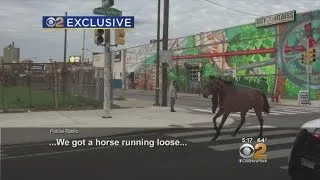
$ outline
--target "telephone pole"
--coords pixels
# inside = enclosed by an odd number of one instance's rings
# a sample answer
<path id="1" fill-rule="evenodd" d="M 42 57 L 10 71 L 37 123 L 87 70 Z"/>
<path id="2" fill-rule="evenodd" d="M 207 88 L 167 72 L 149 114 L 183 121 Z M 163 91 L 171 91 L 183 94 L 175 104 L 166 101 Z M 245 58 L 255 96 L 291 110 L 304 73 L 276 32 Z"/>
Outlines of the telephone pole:
<path id="1" fill-rule="evenodd" d="M 81 63 L 83 63 L 85 58 L 85 28 L 83 31 L 83 40 L 82 53 Z"/>
<path id="2" fill-rule="evenodd" d="M 112 118 L 111 113 L 111 109 L 110 94 L 111 96 L 110 87 L 110 77 L 112 77 L 111 74 L 110 69 L 111 63 L 111 59 L 110 52 L 111 54 L 110 41 L 111 37 L 110 33 L 110 29 L 105 29 L 105 36 L 104 55 L 105 56 L 104 63 L 104 105 L 103 105 L 105 113 L 103 117 L 102 115 L 102 118 Z"/>
<path id="3" fill-rule="evenodd" d="M 67 56 L 67 29 L 65 29 L 64 32 L 64 66 L 66 66 Z M 67 16 L 67 12 L 65 12 L 65 16 Z"/>
<path id="4" fill-rule="evenodd" d="M 160 105 L 159 101 L 160 97 L 159 98 L 160 94 L 159 81 L 160 72 L 159 74 L 160 68 L 160 24 L 161 6 L 161 0 L 158 0 L 158 6 L 157 23 L 157 45 L 156 64 L 156 85 L 155 104 L 153 105 L 158 106 Z"/>
<path id="5" fill-rule="evenodd" d="M 62 70 L 63 85 L 62 90 L 63 88 L 63 93 L 67 93 L 66 92 L 67 87 L 66 89 L 67 84 L 66 75 L 67 67 L 66 62 L 67 64 L 67 29 L 65 29 L 64 32 L 64 62 Z M 65 12 L 65 16 L 68 16 L 67 12 Z M 63 100 L 65 100 L 65 94 L 63 96 Z"/>
<path id="6" fill-rule="evenodd" d="M 168 40 L 169 22 L 169 0 L 164 0 L 164 14 L 163 35 L 163 46 L 162 50 L 168 50 Z M 167 70 L 168 66 L 168 63 L 162 63 L 162 106 L 167 106 L 167 94 L 168 86 L 168 74 Z"/>

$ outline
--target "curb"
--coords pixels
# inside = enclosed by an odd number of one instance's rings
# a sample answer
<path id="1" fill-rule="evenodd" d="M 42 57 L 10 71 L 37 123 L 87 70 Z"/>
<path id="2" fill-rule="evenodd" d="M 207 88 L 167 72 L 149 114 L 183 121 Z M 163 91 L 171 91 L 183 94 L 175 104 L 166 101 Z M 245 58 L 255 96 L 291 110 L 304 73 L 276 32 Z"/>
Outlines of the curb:
<path id="1" fill-rule="evenodd" d="M 137 91 L 139 92 L 131 91 L 122 90 L 118 90 L 114 92 L 122 92 L 130 94 L 136 94 L 146 96 L 154 96 L 156 95 L 152 92 L 141 92 Z M 188 98 L 205 99 L 200 95 L 196 94 L 192 95 L 183 95 L 178 93 L 178 97 L 188 97 Z M 161 98 L 161 93 L 160 96 Z"/>
<path id="2" fill-rule="evenodd" d="M 274 105 L 278 106 L 282 106 L 295 107 L 307 107 L 316 108 L 320 108 L 319 104 L 318 106 L 316 106 L 308 105 L 304 106 L 293 104 L 295 105 L 286 104 L 282 104 L 270 103 L 271 106 L 276 106 Z"/>

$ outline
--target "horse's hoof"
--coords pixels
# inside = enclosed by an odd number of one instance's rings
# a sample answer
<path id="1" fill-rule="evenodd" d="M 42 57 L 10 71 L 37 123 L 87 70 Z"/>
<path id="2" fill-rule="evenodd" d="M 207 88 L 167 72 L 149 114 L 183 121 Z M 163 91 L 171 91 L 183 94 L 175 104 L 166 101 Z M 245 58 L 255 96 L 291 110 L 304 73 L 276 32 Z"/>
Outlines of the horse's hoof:
<path id="1" fill-rule="evenodd" d="M 216 137 L 215 137 L 211 139 L 211 142 L 213 142 L 218 138 Z"/>

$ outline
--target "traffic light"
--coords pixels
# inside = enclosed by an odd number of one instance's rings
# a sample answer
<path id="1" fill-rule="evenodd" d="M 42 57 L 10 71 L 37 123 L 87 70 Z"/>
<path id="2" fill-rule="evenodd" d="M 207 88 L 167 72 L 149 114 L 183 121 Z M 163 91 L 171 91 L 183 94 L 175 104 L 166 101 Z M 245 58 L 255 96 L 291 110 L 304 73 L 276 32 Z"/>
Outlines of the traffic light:
<path id="1" fill-rule="evenodd" d="M 301 61 L 303 64 L 307 62 L 308 60 L 308 58 L 306 54 L 304 52 L 301 56 Z"/>
<path id="2" fill-rule="evenodd" d="M 316 50 L 313 48 L 309 50 L 309 55 L 310 61 L 315 62 L 316 60 Z"/>
<path id="3" fill-rule="evenodd" d="M 103 44 L 104 40 L 105 42 L 104 37 L 104 33 L 105 33 L 104 29 L 95 29 L 94 32 L 94 36 L 95 44 L 99 45 Z"/>
<path id="4" fill-rule="evenodd" d="M 125 43 L 125 30 L 123 29 L 115 29 L 115 44 L 118 45 L 124 45 Z"/>

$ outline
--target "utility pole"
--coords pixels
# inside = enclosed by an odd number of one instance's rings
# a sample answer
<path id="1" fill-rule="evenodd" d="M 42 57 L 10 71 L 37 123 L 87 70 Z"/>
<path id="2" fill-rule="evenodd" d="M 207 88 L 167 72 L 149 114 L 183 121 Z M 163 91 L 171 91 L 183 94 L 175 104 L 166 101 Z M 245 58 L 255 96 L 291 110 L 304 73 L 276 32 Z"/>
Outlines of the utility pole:
<path id="1" fill-rule="evenodd" d="M 163 46 L 162 50 L 168 50 L 168 39 L 169 21 L 169 0 L 164 0 L 164 16 L 163 33 Z M 168 78 L 168 73 L 167 71 L 168 63 L 162 63 L 162 106 L 167 106 L 167 102 Z"/>
<path id="2" fill-rule="evenodd" d="M 82 56 L 81 63 L 83 63 L 85 58 L 85 28 L 83 31 L 83 41 L 82 52 Z"/>
<path id="3" fill-rule="evenodd" d="M 110 72 L 111 60 L 110 52 L 111 54 L 110 41 L 111 37 L 110 36 L 110 29 L 105 29 L 105 38 L 104 51 L 105 55 L 104 64 L 104 104 L 103 106 L 105 113 L 102 117 L 103 118 L 112 118 L 111 113 L 111 109 L 110 94 L 111 96 L 110 87 L 110 79 L 112 72 Z"/>
<path id="4" fill-rule="evenodd" d="M 159 98 L 160 94 L 159 82 L 160 60 L 160 23 L 161 5 L 161 0 L 158 0 L 158 6 L 157 23 L 157 44 L 156 61 L 156 84 L 155 101 L 154 105 L 157 106 L 161 105 L 160 104 L 159 102 L 160 96 Z"/>
<path id="5" fill-rule="evenodd" d="M 66 74 L 67 66 L 66 68 L 67 56 L 67 29 L 65 29 L 64 32 L 64 62 L 62 70 L 63 82 L 63 87 L 62 87 L 64 94 L 66 91 Z M 68 16 L 68 14 L 69 13 L 65 12 L 65 16 Z M 64 98 L 66 96 L 63 96 L 63 100 Z"/>
<path id="6" fill-rule="evenodd" d="M 307 44 L 307 60 L 308 58 L 306 68 L 307 83 L 307 87 L 308 95 L 310 95 L 310 91 L 309 93 L 310 87 L 310 75 L 309 68 L 310 64 L 309 49 L 309 41 Z"/>
<path id="7" fill-rule="evenodd" d="M 109 68 L 110 74 L 110 106 L 114 105 L 113 104 L 113 81 L 114 83 L 113 78 L 114 78 L 113 75 L 113 62 L 112 53 L 110 49 L 109 58 L 110 64 Z M 111 30 L 109 29 L 108 28 L 109 33 L 109 37 L 111 37 L 110 34 L 111 34 Z"/>

